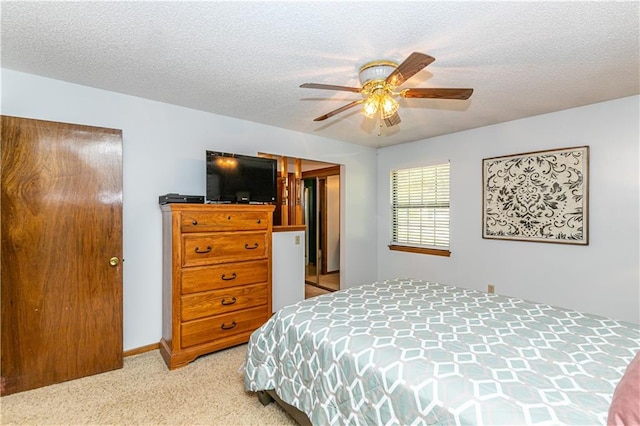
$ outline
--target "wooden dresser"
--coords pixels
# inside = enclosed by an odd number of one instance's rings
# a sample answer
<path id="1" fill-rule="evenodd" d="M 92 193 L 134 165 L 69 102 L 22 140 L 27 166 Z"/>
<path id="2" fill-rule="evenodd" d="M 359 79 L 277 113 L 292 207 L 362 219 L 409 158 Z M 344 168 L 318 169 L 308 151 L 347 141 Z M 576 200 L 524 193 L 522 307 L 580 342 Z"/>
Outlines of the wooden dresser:
<path id="1" fill-rule="evenodd" d="M 160 351 L 168 367 L 172 369 L 186 365 L 201 355 L 246 342 L 254 330 L 258 328 L 272 315 L 272 250 L 271 246 L 273 205 L 257 205 L 167 204 L 161 206 L 163 218 L 163 326 Z"/>

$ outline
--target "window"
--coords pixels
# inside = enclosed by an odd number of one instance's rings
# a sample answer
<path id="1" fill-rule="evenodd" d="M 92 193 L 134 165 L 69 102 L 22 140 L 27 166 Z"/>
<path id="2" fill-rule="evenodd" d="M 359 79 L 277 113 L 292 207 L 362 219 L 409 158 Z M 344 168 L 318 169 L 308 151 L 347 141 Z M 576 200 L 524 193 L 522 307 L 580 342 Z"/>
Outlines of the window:
<path id="1" fill-rule="evenodd" d="M 449 195 L 450 179 L 450 164 L 448 163 L 392 171 L 391 176 L 392 239 L 389 249 L 396 250 L 449 256 L 449 221 L 450 199 Z"/>

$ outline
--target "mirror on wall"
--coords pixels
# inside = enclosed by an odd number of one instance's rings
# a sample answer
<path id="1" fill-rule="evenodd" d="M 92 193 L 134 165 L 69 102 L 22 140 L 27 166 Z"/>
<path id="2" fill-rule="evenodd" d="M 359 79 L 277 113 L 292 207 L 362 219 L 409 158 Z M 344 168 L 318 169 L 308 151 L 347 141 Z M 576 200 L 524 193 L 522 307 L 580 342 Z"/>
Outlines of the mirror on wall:
<path id="1" fill-rule="evenodd" d="M 305 225 L 305 281 L 308 297 L 330 291 L 340 290 L 340 164 L 268 154 L 261 154 L 278 160 L 278 192 L 276 208 L 274 212 L 274 226 L 286 226 Z"/>

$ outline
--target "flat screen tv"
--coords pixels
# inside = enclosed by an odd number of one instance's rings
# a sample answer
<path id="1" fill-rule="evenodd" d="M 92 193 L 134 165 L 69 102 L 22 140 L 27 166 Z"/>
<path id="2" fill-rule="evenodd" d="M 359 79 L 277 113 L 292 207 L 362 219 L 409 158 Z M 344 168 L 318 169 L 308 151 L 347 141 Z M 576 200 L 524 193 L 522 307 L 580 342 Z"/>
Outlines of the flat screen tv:
<path id="1" fill-rule="evenodd" d="M 266 204 L 275 203 L 277 194 L 276 180 L 277 170 L 277 161 L 272 159 L 212 151 L 206 150 L 206 203 L 243 203 Z"/>

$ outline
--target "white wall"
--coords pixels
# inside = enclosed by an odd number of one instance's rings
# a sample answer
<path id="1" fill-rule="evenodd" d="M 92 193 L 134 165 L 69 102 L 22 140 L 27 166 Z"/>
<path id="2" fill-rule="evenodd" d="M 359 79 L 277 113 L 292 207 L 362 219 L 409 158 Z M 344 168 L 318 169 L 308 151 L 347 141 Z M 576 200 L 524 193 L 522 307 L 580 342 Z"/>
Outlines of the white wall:
<path id="1" fill-rule="evenodd" d="M 639 96 L 616 100 L 510 122 L 378 150 L 378 279 L 397 277 L 413 277 L 486 291 L 488 283 L 495 284 L 497 293 L 579 310 L 637 323 L 640 319 L 639 149 Z M 557 148 L 590 145 L 589 220 L 589 246 L 584 246 L 482 239 L 481 224 L 482 196 L 482 158 Z M 389 174 L 392 169 L 418 165 L 435 160 L 451 160 L 451 258 L 391 251 L 387 248 L 390 238 L 390 217 L 389 198 Z"/>
<path id="2" fill-rule="evenodd" d="M 161 217 L 157 196 L 170 192 L 189 194 L 205 194 L 204 152 L 208 149 L 254 155 L 259 151 L 344 165 L 341 206 L 343 212 L 341 229 L 344 282 L 352 284 L 375 281 L 375 271 L 368 266 L 377 253 L 371 242 L 371 231 L 376 225 L 374 212 L 376 199 L 375 189 L 371 183 L 375 181 L 375 149 L 230 118 L 176 106 L 3 69 L 1 114 L 119 129 L 123 129 L 124 218 L 124 350 L 131 349 L 159 342 L 161 335 Z"/>

